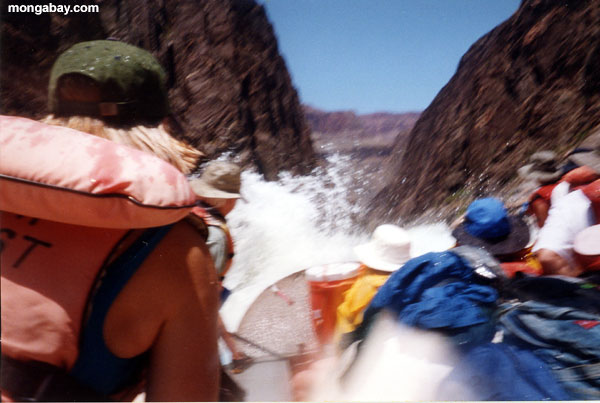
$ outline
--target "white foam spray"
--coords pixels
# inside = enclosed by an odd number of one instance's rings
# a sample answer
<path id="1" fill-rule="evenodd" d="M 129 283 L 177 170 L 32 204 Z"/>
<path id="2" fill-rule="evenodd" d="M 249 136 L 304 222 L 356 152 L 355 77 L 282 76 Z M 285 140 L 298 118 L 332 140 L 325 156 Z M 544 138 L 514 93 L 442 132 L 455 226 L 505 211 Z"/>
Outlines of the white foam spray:
<path id="1" fill-rule="evenodd" d="M 246 201 L 239 201 L 235 208 L 227 217 L 235 244 L 235 259 L 223 285 L 234 291 L 220 311 L 227 329 L 235 332 L 249 305 L 265 288 L 288 275 L 315 265 L 356 260 L 352 247 L 369 240 L 370 235 L 354 224 L 351 217 L 360 213 L 360 206 L 350 202 L 347 197 L 352 178 L 347 172 L 355 172 L 350 158 L 338 155 L 329 156 L 327 168 L 316 169 L 311 175 L 294 177 L 288 174 L 282 174 L 278 182 L 265 182 L 258 173 L 245 171 L 242 176 L 242 195 Z M 447 249 L 454 244 L 447 225 L 440 223 L 416 227 L 409 230 L 413 238 L 412 254 L 417 255 L 426 251 Z"/>

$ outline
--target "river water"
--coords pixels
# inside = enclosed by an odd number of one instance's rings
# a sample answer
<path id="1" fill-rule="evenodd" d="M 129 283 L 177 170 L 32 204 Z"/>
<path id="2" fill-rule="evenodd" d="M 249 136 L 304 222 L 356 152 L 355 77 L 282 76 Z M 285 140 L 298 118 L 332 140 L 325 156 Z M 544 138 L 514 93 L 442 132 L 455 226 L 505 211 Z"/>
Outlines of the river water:
<path id="1" fill-rule="evenodd" d="M 370 234 L 353 222 L 352 217 L 360 214 L 360 206 L 348 200 L 348 191 L 352 185 L 355 193 L 367 192 L 366 188 L 356 190 L 356 183 L 360 183 L 360 179 L 350 157 L 336 154 L 328 157 L 326 167 L 316 169 L 311 175 L 294 177 L 284 173 L 277 182 L 265 182 L 258 173 L 247 171 L 242 174 L 242 194 L 245 200 L 240 200 L 228 217 L 231 232 L 235 242 L 235 256 L 232 267 L 223 284 L 233 292 L 221 309 L 221 315 L 228 331 L 236 331 L 247 309 L 258 295 L 271 284 L 288 275 L 315 265 L 337 262 L 356 261 L 352 248 L 369 240 Z M 430 250 L 443 250 L 453 245 L 453 239 L 446 223 L 438 222 L 408 228 L 412 239 L 411 253 L 415 256 Z M 364 198 L 372 196 L 365 193 Z"/>

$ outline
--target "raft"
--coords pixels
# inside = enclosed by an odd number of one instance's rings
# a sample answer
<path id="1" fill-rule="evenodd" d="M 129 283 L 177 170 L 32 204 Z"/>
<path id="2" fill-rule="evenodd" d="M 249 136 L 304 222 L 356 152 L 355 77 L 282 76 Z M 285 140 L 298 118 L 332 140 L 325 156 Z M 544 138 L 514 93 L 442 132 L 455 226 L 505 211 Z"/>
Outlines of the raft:
<path id="1" fill-rule="evenodd" d="M 319 352 L 320 346 L 312 324 L 309 286 L 305 278 L 305 269 L 278 281 L 263 291 L 250 306 L 243 318 L 234 336 L 239 350 L 253 359 L 251 365 L 240 373 L 235 374 L 228 370 L 229 375 L 246 391 L 245 401 L 292 401 L 290 382 L 293 373 L 307 364 Z"/>

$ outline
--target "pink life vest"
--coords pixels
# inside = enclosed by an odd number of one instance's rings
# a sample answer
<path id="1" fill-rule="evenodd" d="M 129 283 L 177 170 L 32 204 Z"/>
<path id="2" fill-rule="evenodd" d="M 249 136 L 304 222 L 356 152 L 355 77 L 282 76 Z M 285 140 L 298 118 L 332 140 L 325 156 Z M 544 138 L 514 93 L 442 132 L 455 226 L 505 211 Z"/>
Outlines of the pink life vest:
<path id="1" fill-rule="evenodd" d="M 12 358 L 46 362 L 68 370 L 72 367 L 78 355 L 79 335 L 87 299 L 98 272 L 107 256 L 127 231 L 123 229 L 109 229 L 78 226 L 31 218 L 8 213 L 2 213 L 2 253 L 0 263 L 2 267 L 1 294 L 2 352 Z"/>
<path id="2" fill-rule="evenodd" d="M 173 166 L 153 155 L 100 138 L 68 128 L 47 125 L 28 119 L 18 117 L 0 116 L 0 205 L 3 211 L 60 222 L 106 228 L 148 228 L 169 224 L 185 217 L 194 205 L 196 198 L 185 176 Z"/>
<path id="3" fill-rule="evenodd" d="M 47 125 L 24 118 L 0 116 L 0 198 L 1 218 L 0 222 L 2 353 L 15 359 L 43 361 L 70 370 L 78 355 L 79 338 L 87 300 L 98 273 L 112 251 L 130 228 L 143 228 L 163 226 L 180 220 L 190 212 L 196 199 L 184 175 L 171 165 L 152 155 L 87 134 L 70 129 Z"/>

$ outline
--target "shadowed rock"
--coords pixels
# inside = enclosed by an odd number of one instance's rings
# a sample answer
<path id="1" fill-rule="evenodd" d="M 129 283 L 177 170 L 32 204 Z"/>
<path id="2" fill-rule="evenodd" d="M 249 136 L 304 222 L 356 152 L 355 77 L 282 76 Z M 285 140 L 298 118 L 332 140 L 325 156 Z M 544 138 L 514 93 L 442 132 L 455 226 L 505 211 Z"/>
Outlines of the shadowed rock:
<path id="1" fill-rule="evenodd" d="M 461 60 L 455 74 L 417 121 L 407 142 L 398 142 L 383 170 L 386 175 L 386 185 L 372 201 L 368 217 L 370 223 L 393 220 L 414 218 L 427 210 L 460 201 L 461 206 L 481 195 L 495 193 L 512 185 L 516 178 L 516 169 L 525 163 L 529 155 L 541 149 L 551 149 L 564 156 L 569 149 L 581 142 L 600 121 L 600 1 L 573 1 L 533 0 L 523 2 L 513 16 L 474 43 Z"/>
<path id="2" fill-rule="evenodd" d="M 316 165 L 309 133 L 298 98 L 283 60 L 279 53 L 276 38 L 263 8 L 253 0 L 142 0 L 108 0 L 99 3 L 101 13 L 70 14 L 65 16 L 54 13 L 41 15 L 8 13 L 3 4 L 2 19 L 1 113 L 41 118 L 47 112 L 46 93 L 50 68 L 58 55 L 76 42 L 112 37 L 149 50 L 157 57 L 168 73 L 169 96 L 172 110 L 184 129 L 184 137 L 212 158 L 226 152 L 238 155 L 243 165 L 254 165 L 270 180 L 275 179 L 280 171 L 307 173 Z M 79 1 L 78 4 L 97 4 L 93 1 Z M 48 4 L 40 1 L 28 3 Z"/>

